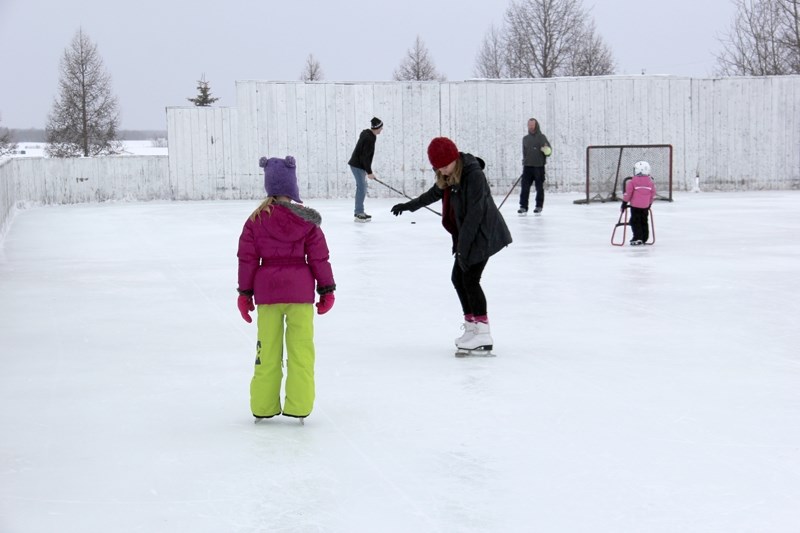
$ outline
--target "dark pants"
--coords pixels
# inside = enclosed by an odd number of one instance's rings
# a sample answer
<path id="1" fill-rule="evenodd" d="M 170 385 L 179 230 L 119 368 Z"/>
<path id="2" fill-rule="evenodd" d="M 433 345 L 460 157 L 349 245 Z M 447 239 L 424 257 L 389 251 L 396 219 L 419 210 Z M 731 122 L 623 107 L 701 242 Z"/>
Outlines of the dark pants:
<path id="1" fill-rule="evenodd" d="M 535 207 L 543 207 L 545 192 L 544 194 L 545 167 L 540 167 L 524 166 L 521 181 L 520 207 L 527 210 L 529 206 L 529 198 L 531 185 L 535 184 L 536 195 L 535 196 Z"/>
<path id="2" fill-rule="evenodd" d="M 646 242 L 649 237 L 649 209 L 645 208 L 640 208 L 630 207 L 631 214 L 630 219 L 630 223 L 633 235 L 632 240 L 639 240 Z"/>
<path id="3" fill-rule="evenodd" d="M 465 315 L 470 314 L 477 316 L 482 316 L 487 314 L 487 306 L 486 299 L 481 287 L 480 282 L 481 277 L 488 260 L 485 260 L 479 263 L 471 265 L 466 271 L 462 271 L 457 260 L 454 264 L 451 276 L 451 280 L 456 291 Z"/>

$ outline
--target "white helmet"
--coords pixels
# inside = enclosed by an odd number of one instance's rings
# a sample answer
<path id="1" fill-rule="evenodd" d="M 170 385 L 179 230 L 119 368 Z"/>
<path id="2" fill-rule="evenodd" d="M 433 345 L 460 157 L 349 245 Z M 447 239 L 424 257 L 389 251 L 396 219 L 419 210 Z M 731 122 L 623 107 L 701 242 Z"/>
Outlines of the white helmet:
<path id="1" fill-rule="evenodd" d="M 639 161 L 634 164 L 634 175 L 650 175 L 651 169 L 649 163 L 646 161 Z"/>

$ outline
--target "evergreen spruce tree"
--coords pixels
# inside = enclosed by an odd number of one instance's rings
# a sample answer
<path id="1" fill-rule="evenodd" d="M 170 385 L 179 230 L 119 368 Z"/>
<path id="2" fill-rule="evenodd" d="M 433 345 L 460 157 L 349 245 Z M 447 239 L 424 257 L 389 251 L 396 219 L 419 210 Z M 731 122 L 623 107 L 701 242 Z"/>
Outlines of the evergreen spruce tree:
<path id="1" fill-rule="evenodd" d="M 191 102 L 196 106 L 200 106 L 202 107 L 209 106 L 220 99 L 211 96 L 211 92 L 209 82 L 205 80 L 204 74 L 198 82 L 197 88 L 198 90 L 198 95 L 194 98 L 187 98 L 187 100 Z"/>

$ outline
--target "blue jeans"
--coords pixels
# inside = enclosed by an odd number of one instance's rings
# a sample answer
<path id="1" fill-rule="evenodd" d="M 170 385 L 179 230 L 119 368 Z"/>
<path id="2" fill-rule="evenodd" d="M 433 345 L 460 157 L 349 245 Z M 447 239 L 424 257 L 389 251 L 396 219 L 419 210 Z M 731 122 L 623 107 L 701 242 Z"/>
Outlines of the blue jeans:
<path id="1" fill-rule="evenodd" d="M 367 191 L 367 174 L 365 170 L 351 166 L 349 166 L 355 178 L 356 184 L 355 207 L 354 214 L 357 215 L 365 212 L 364 203 Z"/>

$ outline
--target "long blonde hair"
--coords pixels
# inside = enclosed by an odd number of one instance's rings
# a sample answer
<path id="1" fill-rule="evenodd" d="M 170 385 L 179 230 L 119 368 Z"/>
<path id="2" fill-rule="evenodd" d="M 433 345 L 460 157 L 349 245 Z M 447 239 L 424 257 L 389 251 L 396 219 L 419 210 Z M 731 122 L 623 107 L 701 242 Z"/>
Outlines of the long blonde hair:
<path id="1" fill-rule="evenodd" d="M 263 211 L 269 216 L 271 212 L 271 207 L 277 200 L 277 198 L 273 196 L 270 196 L 263 201 L 252 213 L 249 218 L 251 221 L 255 221 L 260 216 Z"/>
<path id="2" fill-rule="evenodd" d="M 461 175 L 463 170 L 463 165 L 460 155 L 456 160 L 456 164 L 452 173 L 448 176 L 444 176 L 438 169 L 435 171 L 436 175 L 436 184 L 438 188 L 443 189 L 455 185 L 460 184 Z"/>

